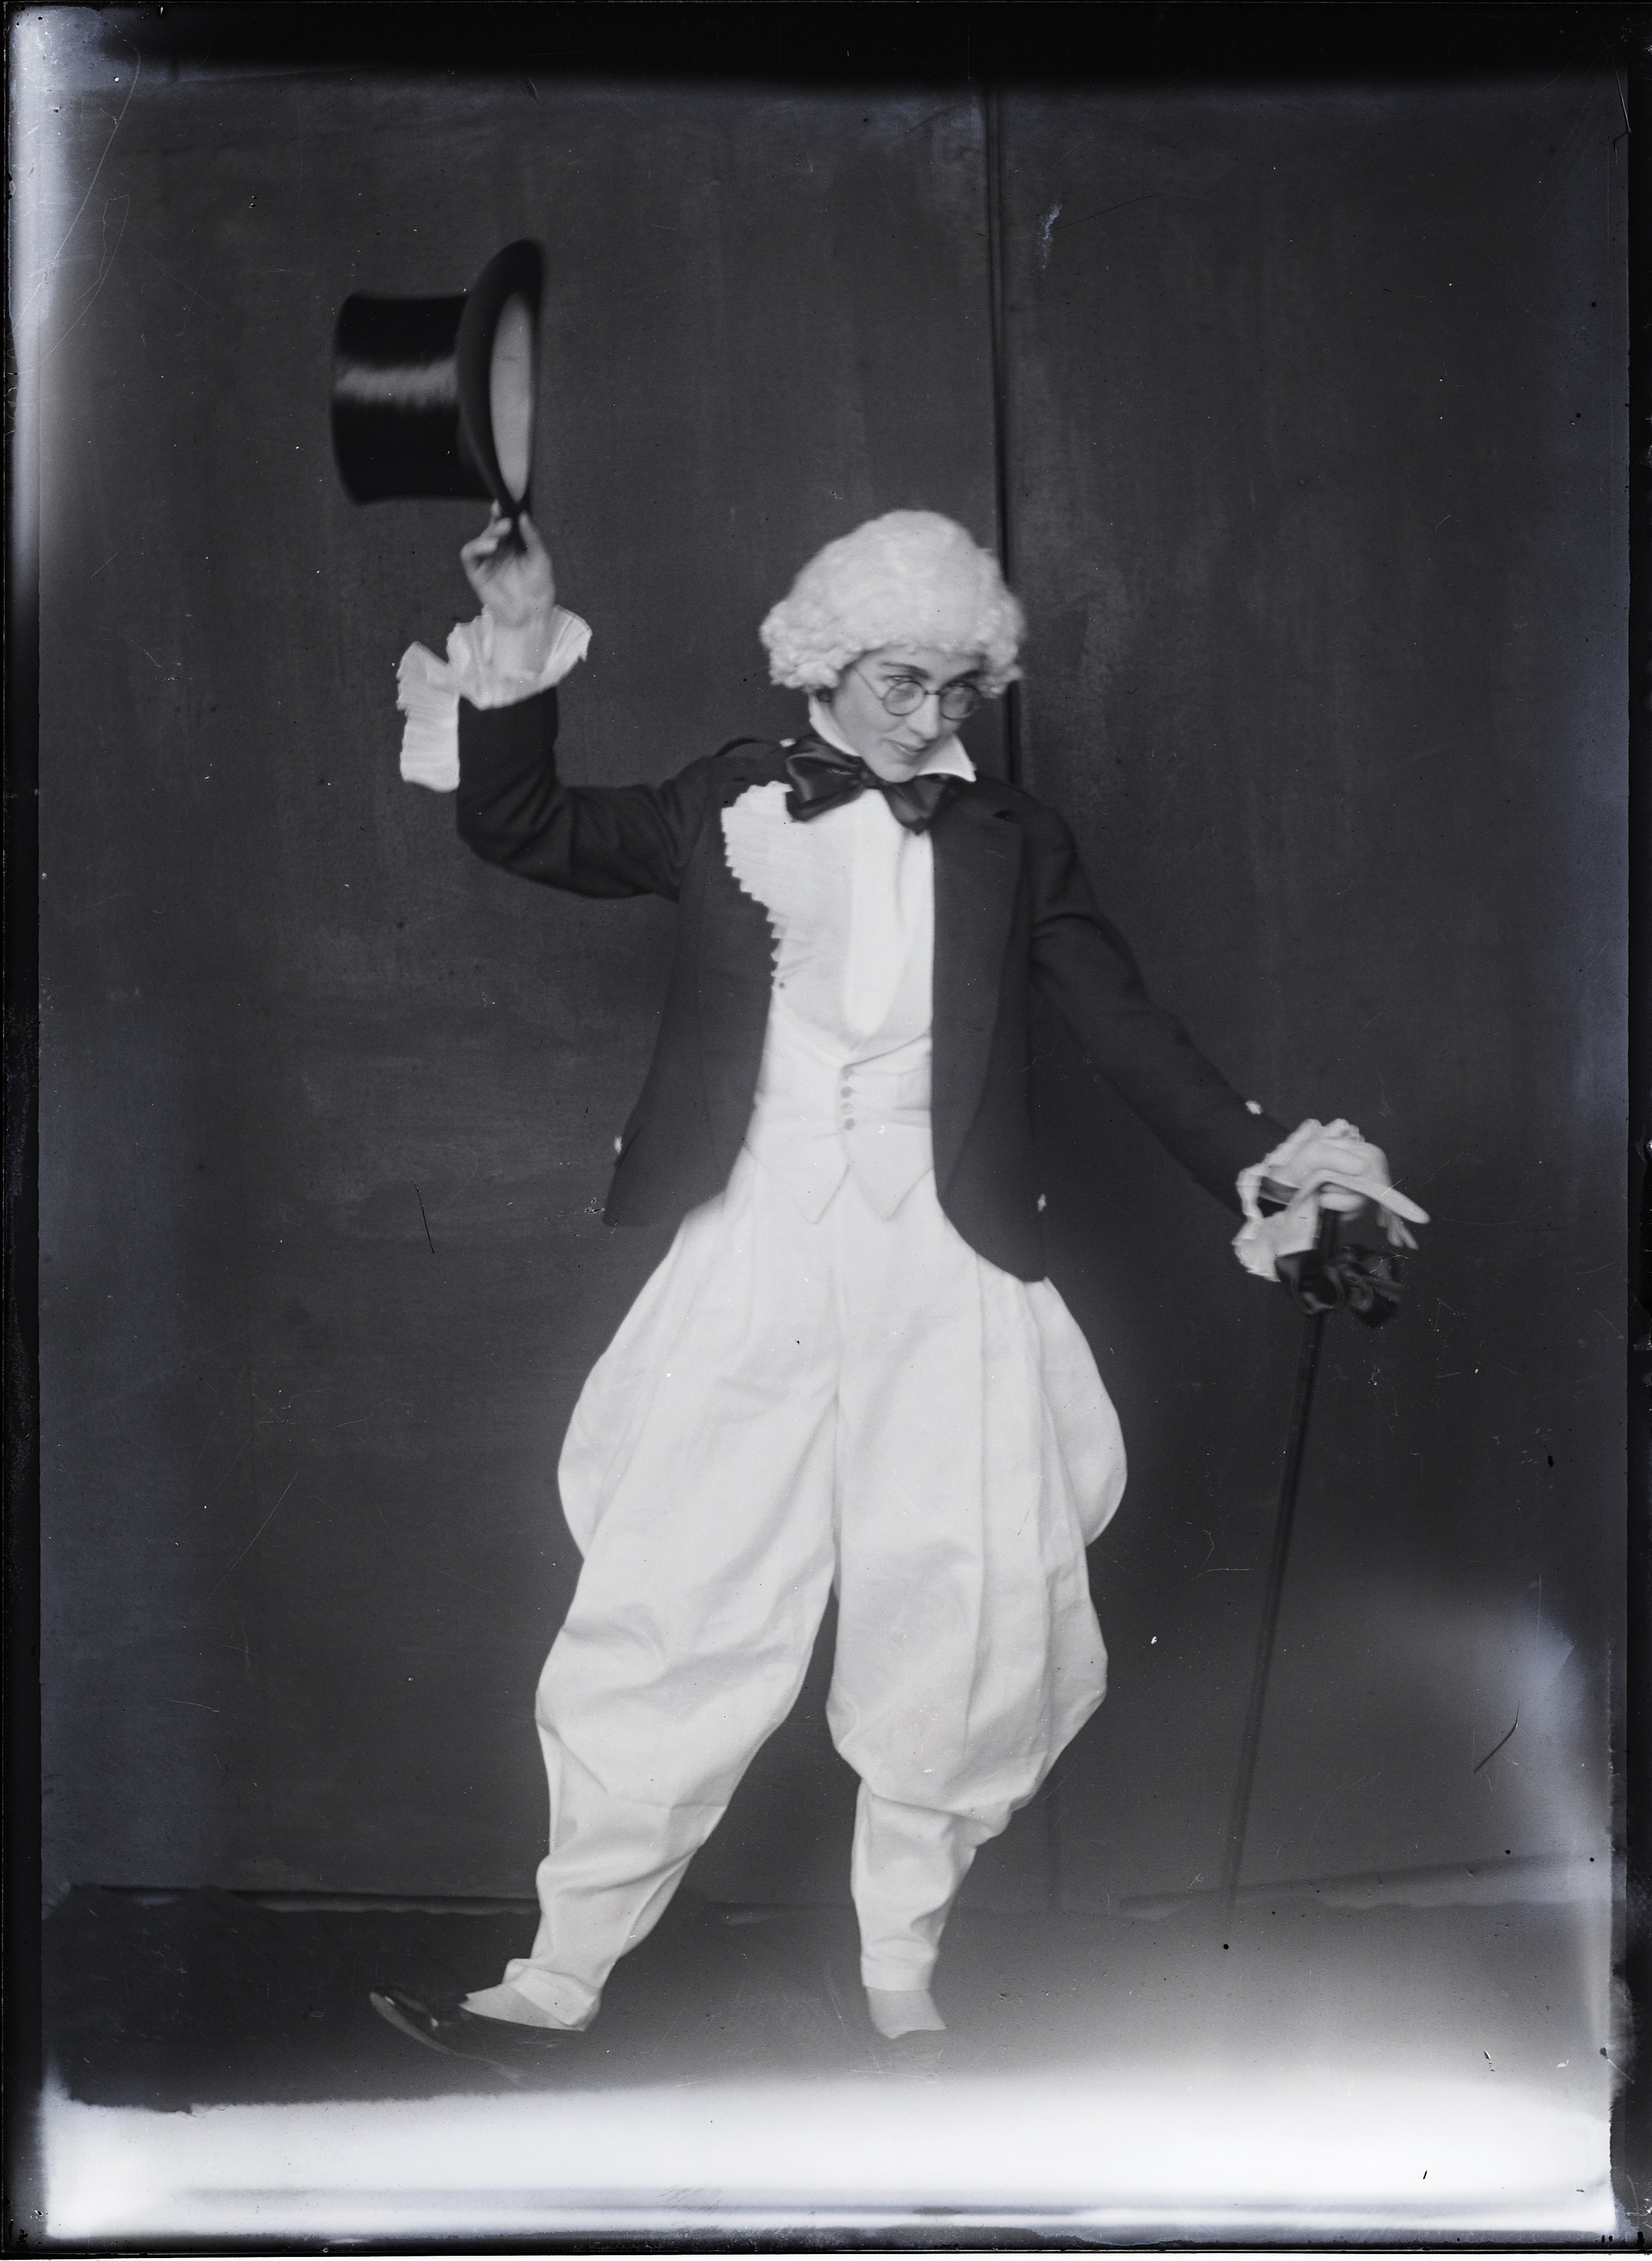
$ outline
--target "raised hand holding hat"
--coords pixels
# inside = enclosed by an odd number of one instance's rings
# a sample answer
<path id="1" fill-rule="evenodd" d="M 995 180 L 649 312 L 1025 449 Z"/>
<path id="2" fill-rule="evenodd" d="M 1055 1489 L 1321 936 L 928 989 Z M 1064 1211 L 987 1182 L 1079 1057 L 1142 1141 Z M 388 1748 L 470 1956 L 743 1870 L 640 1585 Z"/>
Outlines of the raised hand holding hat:
<path id="1" fill-rule="evenodd" d="M 527 676 L 536 675 L 544 664 L 556 628 L 556 596 L 553 568 L 545 545 L 525 512 L 513 521 L 495 506 L 485 529 L 461 549 L 461 561 L 467 578 L 482 604 L 489 633 L 489 660 L 501 671 Z"/>
<path id="2" fill-rule="evenodd" d="M 398 671 L 398 703 L 406 719 L 399 764 L 404 779 L 442 793 L 458 786 L 458 707 L 461 698 L 481 708 L 506 705 L 555 686 L 584 657 L 592 637 L 589 624 L 557 604 L 553 569 L 545 545 L 525 512 L 512 520 L 496 506 L 485 528 L 460 551 L 463 568 L 484 609 L 476 619 L 454 626 L 447 640 L 445 660 L 416 642 L 404 653 Z"/>

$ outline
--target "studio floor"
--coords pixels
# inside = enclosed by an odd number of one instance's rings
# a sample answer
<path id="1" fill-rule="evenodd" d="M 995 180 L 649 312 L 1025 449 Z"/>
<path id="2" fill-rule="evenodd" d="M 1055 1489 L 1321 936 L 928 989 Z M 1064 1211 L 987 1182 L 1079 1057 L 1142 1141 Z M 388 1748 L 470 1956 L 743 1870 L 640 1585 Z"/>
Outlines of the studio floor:
<path id="1" fill-rule="evenodd" d="M 442 1992 L 489 1979 L 532 1934 L 528 1911 L 269 1906 L 229 1893 L 81 1891 L 49 1920 L 46 1978 L 54 2092 L 47 2120 L 56 2221 L 88 2242 L 144 2233 L 247 2234 L 236 2193 L 258 2185 L 257 2222 L 289 2236 L 398 2234 L 469 2234 L 577 2239 L 622 2229 L 681 2240 L 698 2207 L 779 2209 L 801 2234 L 854 2227 L 855 2206 L 947 2212 L 986 2232 L 1050 2207 L 1078 2235 L 1330 2235 L 1351 2222 L 1409 2236 L 1611 2236 L 1609 1925 L 1605 1904 L 1332 1906 L 1312 1891 L 1250 1898 L 1226 1927 L 1197 1903 L 1157 1919 L 956 1914 L 936 1991 L 952 2030 L 943 2055 L 916 2068 L 895 2062 L 866 2022 L 847 1909 L 736 1907 L 681 1895 L 653 1936 L 616 1970 L 597 2025 L 524 2084 L 420 2050 L 377 2019 L 367 1990 L 388 1980 Z"/>
<path id="2" fill-rule="evenodd" d="M 1197 1904 L 1158 1920 L 958 1913 L 950 1925 L 936 1992 L 951 2028 L 937 2078 L 1092 2070 L 1171 2053 L 1191 2065 L 1313 2057 L 1476 2082 L 1531 2083 L 1571 2100 L 1602 2092 L 1605 2006 L 1578 1909 L 1563 1906 L 1337 1907 L 1300 1892 L 1243 1903 L 1228 1927 Z M 272 1906 L 229 1892 L 146 1893 L 89 1890 L 72 1894 L 47 1923 L 47 2029 L 60 2083 L 75 2100 L 169 2111 L 209 2105 L 412 2098 L 500 2088 L 499 2078 L 420 2049 L 384 2026 L 368 2005 L 369 1989 L 390 1982 L 439 1995 L 491 1982 L 532 1940 L 532 1913 L 511 1907 Z M 543 2085 L 577 2087 L 887 2072 L 892 2063 L 864 2015 L 852 1914 L 843 1907 L 756 1908 L 713 1904 L 684 1891 L 649 1941 L 614 1970 L 598 2022 L 545 2069 Z"/>

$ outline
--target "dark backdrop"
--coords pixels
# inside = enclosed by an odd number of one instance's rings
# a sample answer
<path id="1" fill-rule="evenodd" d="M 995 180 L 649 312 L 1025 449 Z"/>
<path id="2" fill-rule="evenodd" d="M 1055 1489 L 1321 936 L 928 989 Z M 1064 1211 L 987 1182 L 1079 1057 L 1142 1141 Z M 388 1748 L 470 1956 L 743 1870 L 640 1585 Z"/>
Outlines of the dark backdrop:
<path id="1" fill-rule="evenodd" d="M 78 1881 L 474 1895 L 527 1891 L 543 1826 L 530 1691 L 576 1573 L 551 1472 L 578 1383 L 663 1245 L 594 1214 L 657 1013 L 670 913 L 519 888 L 457 849 L 449 805 L 397 780 L 394 658 L 470 607 L 453 555 L 479 515 L 457 506 L 352 507 L 333 475 L 325 428 L 332 319 L 348 291 L 454 291 L 510 236 L 537 233 L 551 255 L 537 511 L 595 644 L 564 700 L 571 776 L 657 779 L 729 736 L 795 719 L 764 680 L 755 623 L 815 547 L 876 510 L 923 502 L 1003 542 L 1033 621 L 1018 717 L 988 716 L 971 743 L 1064 810 L 1159 992 L 1274 1112 L 1352 1114 L 1435 1216 L 1406 1317 L 1383 1339 L 1337 1330 L 1316 1430 L 1252 1841 L 1254 1876 L 1325 1875 L 1600 1850 L 1621 1531 L 1623 317 L 1618 97 L 1605 74 L 1459 87 L 1054 90 L 824 88 L 159 67 L 48 11 L 33 31 L 45 101 L 32 254 L 41 365 L 42 1399 L 49 1890 Z M 1132 1489 L 1093 1559 L 1115 1690 L 1045 1795 L 982 1860 L 973 1891 L 988 1904 L 1092 1906 L 1208 1883 L 1218 1861 L 1296 1332 L 1284 1300 L 1238 1273 L 1222 1213 L 1175 1172 L 1050 1032 L 1038 1096 L 1057 1268 L 1125 1418 Z M 835 1897 L 845 1890 L 850 1784 L 823 1741 L 817 1674 L 695 1874 L 725 1897 Z"/>

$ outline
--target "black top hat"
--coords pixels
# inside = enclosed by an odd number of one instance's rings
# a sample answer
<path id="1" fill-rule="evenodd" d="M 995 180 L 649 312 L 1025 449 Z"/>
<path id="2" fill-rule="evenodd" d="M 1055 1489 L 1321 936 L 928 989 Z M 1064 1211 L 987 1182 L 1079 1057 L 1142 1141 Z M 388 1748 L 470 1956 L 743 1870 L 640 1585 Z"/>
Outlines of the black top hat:
<path id="1" fill-rule="evenodd" d="M 532 240 L 518 240 L 491 261 L 468 294 L 441 298 L 382 298 L 354 294 L 342 304 L 335 331 L 331 420 L 335 458 L 346 489 L 357 502 L 391 498 L 455 497 L 492 500 L 513 520 L 527 507 L 532 466 L 536 368 L 536 329 L 542 282 L 543 254 Z"/>

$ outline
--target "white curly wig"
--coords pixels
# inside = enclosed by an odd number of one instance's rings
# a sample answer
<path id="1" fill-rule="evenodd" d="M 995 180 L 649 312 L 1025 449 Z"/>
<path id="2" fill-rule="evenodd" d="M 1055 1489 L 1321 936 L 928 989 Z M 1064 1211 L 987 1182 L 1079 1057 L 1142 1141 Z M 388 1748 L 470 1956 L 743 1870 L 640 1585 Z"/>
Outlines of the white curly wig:
<path id="1" fill-rule="evenodd" d="M 771 610 L 758 630 L 777 685 L 819 692 L 832 689 L 850 664 L 868 651 L 903 644 L 981 656 L 980 688 L 995 698 L 1021 673 L 1015 660 L 1025 623 L 1022 608 L 1005 585 L 996 560 L 960 526 L 936 513 L 904 509 L 873 519 L 823 548 L 800 572 L 788 595 Z"/>

